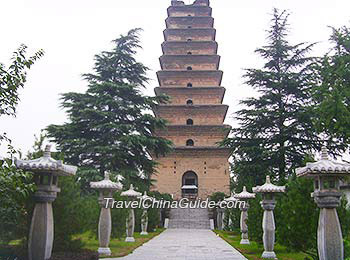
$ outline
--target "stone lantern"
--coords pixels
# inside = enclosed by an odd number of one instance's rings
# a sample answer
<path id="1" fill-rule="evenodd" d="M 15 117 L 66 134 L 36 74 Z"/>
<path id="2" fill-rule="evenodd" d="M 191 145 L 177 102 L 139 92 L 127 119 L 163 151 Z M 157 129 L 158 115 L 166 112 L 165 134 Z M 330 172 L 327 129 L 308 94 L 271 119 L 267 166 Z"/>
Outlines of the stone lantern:
<path id="1" fill-rule="evenodd" d="M 111 255 L 111 251 L 109 247 L 110 238 L 112 226 L 110 206 L 111 208 L 111 202 L 113 197 L 113 192 L 122 189 L 122 185 L 119 183 L 115 183 L 110 180 L 109 172 L 108 174 L 106 171 L 104 180 L 97 182 L 90 182 L 90 187 L 99 191 L 99 199 L 98 199 L 101 209 L 99 220 L 98 230 L 99 244 L 98 253 L 101 255 Z M 110 198 L 111 200 L 106 200 Z"/>
<path id="2" fill-rule="evenodd" d="M 330 259 L 335 260 L 344 260 L 344 253 L 342 233 L 336 209 L 340 204 L 342 194 L 340 190 L 340 179 L 346 176 L 350 176 L 350 164 L 337 162 L 329 159 L 327 148 L 323 146 L 322 151 L 321 160 L 313 163 L 307 163 L 305 167 L 299 168 L 296 171 L 298 177 L 308 177 L 314 179 L 314 192 L 311 194 L 320 210 L 320 213 L 318 227 L 317 239 L 318 243 L 318 252 L 320 260 L 326 260 Z"/>
<path id="3" fill-rule="evenodd" d="M 147 208 L 144 208 L 143 211 L 141 219 L 141 231 L 140 235 L 148 235 L 147 229 L 148 227 L 148 215 Z M 141 196 L 139 197 L 140 201 L 147 204 L 152 202 L 155 199 L 147 195 L 147 192 L 145 191 L 143 196 Z"/>
<path id="4" fill-rule="evenodd" d="M 231 203 L 234 205 L 236 204 L 238 200 L 234 197 L 234 193 L 233 192 L 229 198 L 225 198 L 224 200 L 217 203 L 217 225 L 219 230 L 224 230 L 225 226 L 224 220 L 225 218 L 225 212 L 227 205 Z M 229 225 L 231 225 L 231 220 L 229 217 Z"/>
<path id="5" fill-rule="evenodd" d="M 133 236 L 134 232 L 135 222 L 135 218 L 134 209 L 131 207 L 129 210 L 129 214 L 126 221 L 126 232 L 127 236 L 125 240 L 125 242 L 135 242 L 135 240 Z M 140 192 L 135 191 L 133 186 L 131 183 L 130 188 L 130 189 L 121 193 L 121 196 L 127 196 L 130 201 L 134 200 L 142 195 Z"/>
<path id="6" fill-rule="evenodd" d="M 237 199 L 243 202 L 243 203 L 240 204 L 241 215 L 240 220 L 240 227 L 242 235 L 241 234 L 242 240 L 241 238 L 240 244 L 250 244 L 248 237 L 248 227 L 247 223 L 248 217 L 248 211 L 249 207 L 248 200 L 251 199 L 255 198 L 255 195 L 256 194 L 247 192 L 246 187 L 245 185 L 242 192 L 233 196 Z"/>
<path id="7" fill-rule="evenodd" d="M 60 190 L 57 185 L 58 185 L 58 176 L 74 176 L 77 170 L 77 167 L 63 164 L 64 162 L 55 160 L 51 156 L 50 147 L 49 145 L 45 147 L 44 156 L 38 159 L 30 160 L 15 160 L 15 164 L 17 168 L 32 172 L 34 175 L 34 180 L 37 186 L 37 189 L 34 195 L 35 207 L 33 213 L 30 229 L 28 245 L 28 254 L 29 260 L 43 260 L 50 259 L 52 251 L 54 234 L 54 223 L 52 207 L 52 202 L 56 199 L 57 195 Z"/>
<path id="8" fill-rule="evenodd" d="M 285 192 L 285 186 L 277 186 L 271 183 L 270 176 L 266 176 L 266 184 L 252 188 L 254 193 L 262 193 L 263 200 L 260 204 L 264 210 L 263 221 L 262 225 L 263 231 L 263 237 L 264 251 L 261 258 L 276 258 L 276 255 L 274 251 L 275 235 L 275 224 L 273 211 L 275 207 L 276 203 L 275 198 L 275 194 L 278 193 Z"/>

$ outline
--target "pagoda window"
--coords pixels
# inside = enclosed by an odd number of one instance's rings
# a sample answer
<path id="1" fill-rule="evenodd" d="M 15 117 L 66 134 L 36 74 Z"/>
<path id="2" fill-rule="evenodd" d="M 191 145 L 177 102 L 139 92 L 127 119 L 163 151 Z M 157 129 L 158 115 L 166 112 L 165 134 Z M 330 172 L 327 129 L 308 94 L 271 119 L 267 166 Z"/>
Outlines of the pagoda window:
<path id="1" fill-rule="evenodd" d="M 192 83 L 188 83 L 187 86 L 188 87 L 193 87 Z"/>
<path id="2" fill-rule="evenodd" d="M 186 146 L 194 146 L 194 141 L 192 139 L 188 139 L 186 142 Z"/>
<path id="3" fill-rule="evenodd" d="M 193 101 L 191 100 L 187 100 L 186 104 L 189 105 L 193 105 Z"/>
<path id="4" fill-rule="evenodd" d="M 189 14 L 187 15 L 190 17 L 193 15 Z"/>
<path id="5" fill-rule="evenodd" d="M 193 67 L 189 66 L 188 65 L 187 70 L 191 71 L 189 70 L 192 70 L 192 68 Z"/>
<path id="6" fill-rule="evenodd" d="M 192 55 L 192 52 L 187 52 L 187 55 Z"/>
<path id="7" fill-rule="evenodd" d="M 191 42 L 193 40 L 189 38 L 189 39 L 186 40 L 189 42 Z"/>
<path id="8" fill-rule="evenodd" d="M 186 124 L 189 125 L 193 125 L 194 123 L 192 119 L 187 119 Z"/>

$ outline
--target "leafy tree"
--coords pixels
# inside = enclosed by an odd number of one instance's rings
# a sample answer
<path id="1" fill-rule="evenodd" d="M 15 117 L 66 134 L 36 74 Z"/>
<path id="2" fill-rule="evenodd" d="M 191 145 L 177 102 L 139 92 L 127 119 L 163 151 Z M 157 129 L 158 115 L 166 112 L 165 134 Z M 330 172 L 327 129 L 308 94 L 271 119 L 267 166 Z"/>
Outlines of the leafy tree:
<path id="1" fill-rule="evenodd" d="M 350 140 L 350 53 L 350 28 L 345 26 L 338 29 L 332 27 L 332 33 L 330 40 L 333 46 L 329 53 L 320 59 L 316 67 L 316 74 L 317 76 L 313 90 L 313 98 L 315 102 L 314 120 L 319 132 L 324 133 L 326 138 L 330 144 L 336 145 L 343 151 L 347 148 Z"/>
<path id="2" fill-rule="evenodd" d="M 255 51 L 266 61 L 262 69 L 247 69 L 245 76 L 247 84 L 255 89 L 261 95 L 240 101 L 245 108 L 237 112 L 237 118 L 241 126 L 232 130 L 232 137 L 225 140 L 223 144 L 231 147 L 232 152 L 236 157 L 236 166 L 246 173 L 253 168 L 250 178 L 250 182 L 264 180 L 262 175 L 268 173 L 277 178 L 281 183 L 285 182 L 286 174 L 291 174 L 291 169 L 301 164 L 306 154 L 312 149 L 320 148 L 317 135 L 314 130 L 309 110 L 309 105 L 311 98 L 310 91 L 312 79 L 310 63 L 314 60 L 307 56 L 313 45 L 302 43 L 292 45 L 287 41 L 288 29 L 288 13 L 274 9 L 270 27 L 267 38 L 267 45 Z M 261 165 L 265 170 L 259 172 Z"/>
<path id="3" fill-rule="evenodd" d="M 42 50 L 37 51 L 34 55 L 28 58 L 26 55 L 27 46 L 22 44 L 13 54 L 11 61 L 11 64 L 7 69 L 4 64 L 0 63 L 0 115 L 8 115 L 15 116 L 16 110 L 16 106 L 19 100 L 18 90 L 23 87 L 26 80 L 27 73 L 27 69 L 31 68 L 35 61 L 42 57 L 44 53 Z"/>
<path id="4" fill-rule="evenodd" d="M 279 196 L 275 211 L 276 219 L 277 232 L 276 236 L 279 243 L 286 246 L 289 250 L 301 251 L 309 255 L 314 259 L 317 259 L 317 231 L 319 211 L 316 204 L 310 194 L 313 192 L 313 181 L 308 179 L 292 177 L 288 182 L 286 194 Z"/>
<path id="5" fill-rule="evenodd" d="M 140 29 L 133 29 L 128 34 L 113 41 L 115 45 L 112 51 L 105 51 L 95 57 L 94 73 L 83 75 L 88 82 L 88 90 L 84 93 L 67 93 L 62 96 L 62 105 L 67 111 L 69 118 L 69 122 L 62 125 L 51 125 L 47 128 L 49 136 L 58 144 L 58 148 L 65 153 L 66 161 L 80 167 L 79 175 L 85 183 L 102 178 L 105 171 L 121 174 L 125 177 L 125 182 L 137 182 L 141 185 L 143 190 L 148 189 L 151 184 L 151 175 L 154 171 L 155 162 L 150 157 L 151 152 L 157 156 L 169 152 L 171 143 L 165 139 L 157 137 L 152 134 L 156 128 L 163 128 L 166 124 L 162 119 L 156 118 L 147 112 L 167 100 L 164 96 L 156 97 L 143 96 L 140 89 L 149 81 L 146 75 L 148 68 L 141 63 L 137 62 L 135 58 L 136 50 L 140 48 L 139 41 L 139 35 Z"/>
<path id="6" fill-rule="evenodd" d="M 32 183 L 31 175 L 20 170 L 17 170 L 13 163 L 13 159 L 15 155 L 22 156 L 12 145 L 11 141 L 4 133 L 0 133 L 0 145 L 6 142 L 8 153 L 7 158 L 0 157 L 0 231 L 0 241 L 6 243 L 13 239 L 22 238 L 27 229 L 27 219 L 28 213 L 24 205 L 28 195 L 32 192 L 34 187 Z M 27 48 L 25 45 L 21 45 L 13 54 L 10 65 L 7 68 L 4 64 L 0 63 L 0 117 L 4 115 L 11 116 L 16 116 L 16 107 L 19 101 L 19 89 L 23 87 L 26 81 L 27 71 L 34 63 L 37 60 L 43 56 L 43 51 L 39 50 L 32 56 L 28 58 L 26 54 Z"/>

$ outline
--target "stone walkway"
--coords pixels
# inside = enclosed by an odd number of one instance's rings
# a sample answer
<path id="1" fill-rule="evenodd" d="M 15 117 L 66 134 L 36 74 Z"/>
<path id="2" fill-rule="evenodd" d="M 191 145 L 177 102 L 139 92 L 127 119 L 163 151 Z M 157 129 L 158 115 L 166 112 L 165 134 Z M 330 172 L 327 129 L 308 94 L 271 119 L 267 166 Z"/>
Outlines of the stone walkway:
<path id="1" fill-rule="evenodd" d="M 135 250 L 133 253 L 127 256 L 119 258 L 108 258 L 111 260 L 187 260 L 244 260 L 246 258 L 236 250 L 210 230 L 190 229 L 167 229 L 159 235 Z"/>

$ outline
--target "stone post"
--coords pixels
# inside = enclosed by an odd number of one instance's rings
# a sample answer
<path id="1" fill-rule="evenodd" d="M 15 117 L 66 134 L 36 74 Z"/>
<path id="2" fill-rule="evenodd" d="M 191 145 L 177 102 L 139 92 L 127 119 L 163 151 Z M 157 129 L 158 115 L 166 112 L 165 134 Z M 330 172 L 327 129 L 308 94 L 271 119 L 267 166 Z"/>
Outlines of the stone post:
<path id="1" fill-rule="evenodd" d="M 148 235 L 147 229 L 148 225 L 148 214 L 147 209 L 144 209 L 142 214 L 141 221 L 141 231 L 140 235 Z"/>
<path id="2" fill-rule="evenodd" d="M 320 213 L 319 217 L 317 237 L 318 245 L 318 251 L 320 260 L 326 260 L 330 259 L 339 260 L 343 260 L 344 258 L 343 238 L 340 224 L 336 209 L 336 208 L 340 206 L 341 194 L 340 192 L 324 192 L 320 191 L 318 192 L 314 192 L 313 195 L 317 204 L 320 209 Z"/>
<path id="3" fill-rule="evenodd" d="M 243 206 L 239 209 L 241 209 L 240 223 L 241 235 L 241 239 L 240 244 L 250 244 L 248 236 L 248 227 L 247 223 L 248 217 L 248 211 L 249 207 L 248 203 L 245 203 L 245 206 Z"/>
<path id="4" fill-rule="evenodd" d="M 62 161 L 57 161 L 51 157 L 50 146 L 48 145 L 45 149 L 43 157 L 32 160 L 19 160 L 15 159 L 15 164 L 17 168 L 33 172 L 35 182 L 37 186 L 37 190 L 34 195 L 35 205 L 30 227 L 28 245 L 28 256 L 29 260 L 46 260 L 51 258 L 52 248 L 53 248 L 54 228 L 54 223 L 52 205 L 57 196 L 57 193 L 61 191 L 58 187 L 58 176 L 74 176 L 77 170 L 77 167 L 68 165 L 64 165 Z"/>
<path id="5" fill-rule="evenodd" d="M 217 209 L 217 226 L 218 230 L 223 230 L 223 209 L 219 207 Z"/>
<path id="6" fill-rule="evenodd" d="M 125 242 L 135 242 L 135 240 L 133 236 L 134 235 L 135 217 L 134 210 L 132 207 L 130 210 L 129 208 L 129 213 L 126 222 L 126 232 L 127 236 L 125 240 Z"/>
<path id="7" fill-rule="evenodd" d="M 350 175 L 350 164 L 329 160 L 327 148 L 323 146 L 321 156 L 321 160 L 313 163 L 307 163 L 305 167 L 299 168 L 296 171 L 298 177 L 306 177 L 314 179 L 314 192 L 311 194 L 320 210 L 317 237 L 319 260 L 344 260 L 344 255 L 343 238 L 340 224 L 336 209 L 340 204 L 342 194 L 340 190 L 340 179 Z"/>
<path id="8" fill-rule="evenodd" d="M 275 224 L 273 211 L 275 207 L 275 200 L 268 200 L 264 199 L 261 203 L 261 205 L 264 210 L 262 226 L 263 230 L 263 237 L 264 251 L 262 255 L 262 258 L 276 258 L 276 255 L 274 251 L 275 235 Z"/>
<path id="9" fill-rule="evenodd" d="M 99 244 L 98 253 L 101 255 L 111 255 L 111 251 L 109 247 L 111 231 L 112 227 L 111 214 L 110 207 L 106 208 L 102 207 L 101 209 L 99 221 L 98 230 Z"/>
<path id="10" fill-rule="evenodd" d="M 134 232 L 135 222 L 135 218 L 134 209 L 130 207 L 128 216 L 126 220 L 126 237 L 125 242 L 135 242 L 135 240 L 133 236 Z M 136 198 L 141 196 L 142 194 L 134 190 L 134 188 L 132 184 L 130 185 L 130 189 L 121 193 L 121 196 L 125 196 L 128 197 L 128 200 L 135 200 Z"/>
<path id="11" fill-rule="evenodd" d="M 91 188 L 95 189 L 99 191 L 99 204 L 101 208 L 98 227 L 98 231 L 99 245 L 98 251 L 99 255 L 111 255 L 111 251 L 109 247 L 111 231 L 112 230 L 111 209 L 113 199 L 113 195 L 114 191 L 121 190 L 123 186 L 119 183 L 112 182 L 110 179 L 110 175 L 106 171 L 104 180 L 97 182 L 91 182 L 90 184 Z"/>
<path id="12" fill-rule="evenodd" d="M 261 205 L 264 210 L 262 226 L 263 230 L 263 237 L 264 251 L 261 258 L 270 258 L 275 259 L 276 255 L 274 251 L 275 235 L 275 223 L 273 211 L 276 205 L 275 196 L 276 193 L 285 192 L 285 186 L 277 186 L 272 184 L 270 180 L 270 176 L 267 176 L 265 185 L 254 187 L 253 190 L 254 193 L 262 193 L 263 199 Z"/>
<path id="13" fill-rule="evenodd" d="M 29 260 L 45 260 L 50 258 L 52 252 L 54 233 L 54 223 L 52 206 L 52 202 L 55 200 L 60 189 L 48 189 L 42 188 L 34 194 L 35 207 L 33 214 L 30 228 L 28 246 Z"/>
<path id="14" fill-rule="evenodd" d="M 248 237 L 248 227 L 247 223 L 248 217 L 248 211 L 249 207 L 248 200 L 251 199 L 255 198 L 255 194 L 253 193 L 249 193 L 246 188 L 246 186 L 244 186 L 242 192 L 233 196 L 237 199 L 240 200 L 239 204 L 241 212 L 240 224 L 241 234 L 242 239 L 241 240 L 240 244 L 250 244 Z"/>

